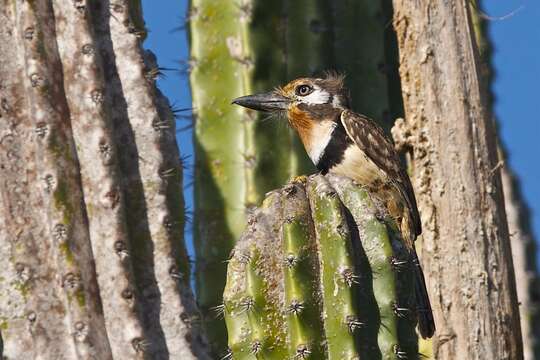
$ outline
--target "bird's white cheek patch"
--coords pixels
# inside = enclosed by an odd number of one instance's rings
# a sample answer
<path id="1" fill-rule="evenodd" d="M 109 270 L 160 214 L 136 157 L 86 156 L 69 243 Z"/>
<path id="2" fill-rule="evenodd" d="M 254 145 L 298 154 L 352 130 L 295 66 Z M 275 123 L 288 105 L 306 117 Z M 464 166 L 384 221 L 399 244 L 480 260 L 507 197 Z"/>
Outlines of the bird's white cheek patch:
<path id="1" fill-rule="evenodd" d="M 302 98 L 302 102 L 309 104 L 323 104 L 328 103 L 328 102 L 330 98 L 330 94 L 327 92 L 323 90 L 317 89 L 315 89 L 312 93 Z"/>

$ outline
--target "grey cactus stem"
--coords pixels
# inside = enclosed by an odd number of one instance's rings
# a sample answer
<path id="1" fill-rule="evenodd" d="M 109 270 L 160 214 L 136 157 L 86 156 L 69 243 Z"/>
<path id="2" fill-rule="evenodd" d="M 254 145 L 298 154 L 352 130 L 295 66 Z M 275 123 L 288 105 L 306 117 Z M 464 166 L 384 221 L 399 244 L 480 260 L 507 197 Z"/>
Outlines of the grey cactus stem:
<path id="1" fill-rule="evenodd" d="M 103 9 L 94 19 L 97 27 L 108 26 L 102 22 L 107 20 L 110 31 L 110 43 L 102 42 L 105 60 L 109 64 L 115 59 L 117 78 L 113 75 L 110 80 L 114 82 L 109 96 L 115 98 L 121 89 L 122 106 L 117 107 L 115 128 L 119 142 L 127 135 L 131 135 L 133 143 L 128 144 L 128 151 L 119 158 L 125 180 L 125 196 L 129 201 L 128 205 L 133 211 L 127 219 L 132 247 L 136 259 L 135 274 L 140 292 L 146 294 L 141 303 L 142 311 L 147 314 L 145 328 L 151 346 L 149 350 L 155 357 L 166 356 L 182 357 L 187 359 L 205 355 L 206 350 L 198 332 L 198 315 L 189 285 L 190 268 L 183 240 L 183 223 L 182 170 L 175 138 L 173 115 L 167 102 L 155 88 L 154 82 L 157 65 L 152 54 L 143 55 L 140 39 L 145 30 L 139 29 L 129 16 L 135 9 L 131 2 L 116 3 L 111 9 Z M 187 348 L 184 341 L 188 336 L 191 340 Z M 140 221 L 146 218 L 154 221 Z"/>
<path id="2" fill-rule="evenodd" d="M 15 3 L 5 1 L 0 4 L 0 38 L 2 83 L 0 136 L 1 158 L 6 170 L 0 174 L 0 218 L 8 231 L 0 230 L 0 248 L 11 256 L 2 257 L 0 276 L 0 315 L 5 357 L 24 360 L 35 357 L 77 359 L 95 358 L 104 359 L 162 358 L 208 359 L 204 341 L 198 331 L 195 304 L 189 289 L 189 266 L 182 240 L 183 224 L 180 165 L 175 139 L 174 124 L 168 103 L 157 91 L 147 69 L 156 67 L 150 56 L 145 64 L 135 29 L 127 15 L 130 11 L 127 3 L 117 2 L 110 8 L 101 3 L 51 1 Z M 146 233 L 150 235 L 139 243 L 133 234 Z"/>
<path id="3" fill-rule="evenodd" d="M 517 295 L 519 304 L 520 320 L 523 342 L 524 360 L 531 360 L 540 358 L 540 278 L 537 265 L 537 247 L 530 221 L 531 217 L 529 209 L 522 192 L 520 183 L 509 162 L 509 155 L 502 143 L 497 147 L 500 161 L 501 177 L 503 188 L 505 207 L 511 243 L 512 256 L 515 274 Z M 484 92 L 487 97 L 492 113 L 495 100 L 492 88 L 494 71 L 492 66 L 492 44 L 488 32 L 489 22 L 484 19 L 481 13 L 482 1 L 470 1 L 470 10 L 481 63 L 480 74 L 484 79 Z"/>
<path id="4" fill-rule="evenodd" d="M 64 292 L 65 320 L 70 332 L 78 332 L 78 336 L 72 338 L 70 346 L 73 350 L 72 357 L 87 356 L 99 356 L 110 357 L 107 341 L 99 330 L 103 325 L 101 316 L 94 319 L 92 315 L 98 313 L 99 305 L 96 298 L 90 296 L 97 291 L 92 265 L 92 251 L 89 245 L 89 234 L 86 228 L 84 209 L 81 208 L 82 196 L 78 174 L 78 165 L 70 128 L 68 114 L 62 92 L 62 78 L 59 73 L 61 65 L 54 39 L 54 22 L 49 19 L 53 16 L 51 3 L 43 2 L 38 4 L 23 3 L 16 7 L 18 38 L 22 44 L 24 57 L 23 64 L 26 72 L 24 84 L 29 106 L 33 114 L 34 127 L 44 127 L 45 135 L 36 137 L 37 154 L 40 154 L 37 167 L 38 176 L 43 179 L 48 178 L 51 184 L 43 195 L 49 232 L 46 237 L 60 277 Z M 41 316 L 40 308 L 34 309 L 36 318 Z M 101 344 L 101 348 L 92 347 L 94 343 Z"/>
<path id="5" fill-rule="evenodd" d="M 434 356 L 439 359 L 492 357 L 523 358 L 523 353 L 511 250 L 500 175 L 498 166 L 496 131 L 484 89 L 484 79 L 479 71 L 481 64 L 468 2 L 434 2 L 429 5 L 430 16 L 425 16 L 426 7 L 416 2 L 394 0 L 394 26 L 399 44 L 400 70 L 406 121 L 400 121 L 394 132 L 402 145 L 411 149 L 412 179 L 419 186 L 416 192 L 419 209 L 423 215 L 422 256 L 427 283 L 430 288 L 434 317 L 439 320 L 437 332 L 443 339 L 445 334 L 455 334 L 450 341 L 433 341 Z M 463 289 L 469 289 L 467 298 L 462 296 Z M 475 341 L 480 336 L 483 342 Z M 470 274 L 483 274 L 475 277 Z"/>
<path id="6" fill-rule="evenodd" d="M 122 244 L 128 252 L 129 244 L 125 220 L 125 209 L 117 163 L 117 151 L 112 134 L 112 124 L 109 111 L 110 103 L 105 102 L 104 90 L 106 86 L 103 77 L 100 60 L 97 54 L 92 33 L 92 26 L 85 18 L 85 12 L 78 10 L 70 3 L 58 1 L 55 5 L 56 24 L 60 57 L 64 65 L 64 76 L 67 102 L 72 119 L 72 126 L 75 145 L 79 149 L 77 155 L 81 165 L 81 178 L 86 204 L 89 210 L 88 223 L 93 252 L 95 259 L 96 272 L 100 274 L 99 280 L 100 290 L 111 294 L 102 299 L 104 314 L 112 349 L 112 357 L 119 358 L 135 355 L 136 351 L 130 344 L 135 339 L 144 339 L 143 326 L 133 299 L 137 290 L 133 288 L 134 280 L 131 263 L 114 248 Z M 97 154 L 99 159 L 97 167 L 94 160 Z M 80 98 L 89 99 L 81 103 Z M 73 46 L 78 50 L 73 53 Z M 126 319 L 120 323 L 119 318 Z"/>

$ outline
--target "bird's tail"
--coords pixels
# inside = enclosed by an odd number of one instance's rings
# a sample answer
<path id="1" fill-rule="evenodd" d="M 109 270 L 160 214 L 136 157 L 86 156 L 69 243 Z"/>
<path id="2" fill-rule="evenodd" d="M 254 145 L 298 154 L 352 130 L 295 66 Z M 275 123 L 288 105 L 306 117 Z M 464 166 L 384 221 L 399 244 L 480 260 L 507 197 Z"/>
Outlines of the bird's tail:
<path id="1" fill-rule="evenodd" d="M 415 293 L 418 316 L 418 325 L 421 337 L 423 338 L 431 338 L 435 331 L 435 324 L 424 276 L 423 272 L 416 253 L 413 249 L 413 255 L 415 286 Z"/>

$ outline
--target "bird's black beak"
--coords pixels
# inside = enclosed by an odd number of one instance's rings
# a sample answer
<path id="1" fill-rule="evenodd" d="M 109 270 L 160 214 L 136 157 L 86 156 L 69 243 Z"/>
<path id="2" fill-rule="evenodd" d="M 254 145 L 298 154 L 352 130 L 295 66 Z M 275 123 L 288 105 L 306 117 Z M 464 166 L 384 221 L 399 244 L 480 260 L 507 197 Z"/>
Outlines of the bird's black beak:
<path id="1" fill-rule="evenodd" d="M 274 91 L 266 93 L 244 96 L 234 99 L 231 103 L 255 110 L 269 112 L 286 110 L 290 104 L 291 100 L 284 96 Z"/>

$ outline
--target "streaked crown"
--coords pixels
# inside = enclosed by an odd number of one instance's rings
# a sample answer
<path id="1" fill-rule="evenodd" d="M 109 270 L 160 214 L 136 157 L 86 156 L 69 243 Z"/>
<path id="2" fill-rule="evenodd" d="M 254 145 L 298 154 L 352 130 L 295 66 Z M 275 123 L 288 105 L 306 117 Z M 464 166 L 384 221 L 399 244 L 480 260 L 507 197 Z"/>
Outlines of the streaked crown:
<path id="1" fill-rule="evenodd" d="M 297 106 L 301 104 L 310 105 L 319 105 L 328 104 L 335 108 L 348 108 L 349 104 L 347 91 L 344 87 L 344 76 L 333 73 L 329 73 L 323 78 L 302 78 L 296 79 L 284 86 L 275 90 L 281 95 L 291 100 L 291 106 Z"/>

